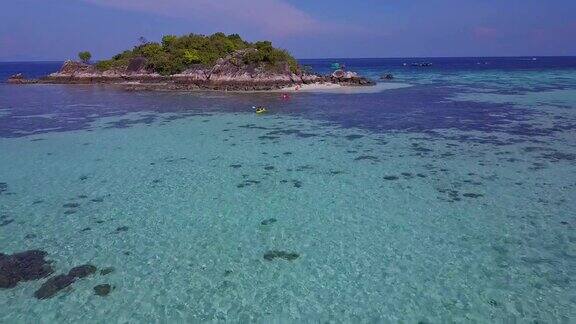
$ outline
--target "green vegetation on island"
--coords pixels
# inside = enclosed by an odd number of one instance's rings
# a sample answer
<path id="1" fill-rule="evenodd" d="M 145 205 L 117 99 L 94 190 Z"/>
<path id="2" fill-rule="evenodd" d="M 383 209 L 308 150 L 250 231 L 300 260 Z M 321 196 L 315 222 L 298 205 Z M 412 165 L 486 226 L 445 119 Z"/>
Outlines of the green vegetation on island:
<path id="1" fill-rule="evenodd" d="M 86 51 L 81 51 L 83 52 L 79 52 L 78 55 L 79 58 L 82 62 L 87 63 L 89 62 L 92 56 L 90 52 Z"/>
<path id="2" fill-rule="evenodd" d="M 262 41 L 251 43 L 244 40 L 237 34 L 226 35 L 222 33 L 216 33 L 209 36 L 194 34 L 181 36 L 167 35 L 163 37 L 161 43 L 142 41 L 140 45 L 116 55 L 110 59 L 97 62 L 97 68 L 102 71 L 118 68 L 126 68 L 132 58 L 142 57 L 146 58 L 146 68 L 162 75 L 170 75 L 179 73 L 194 65 L 213 66 L 217 60 L 235 52 L 239 50 L 247 50 L 242 57 L 243 62 L 237 64 L 256 65 L 262 65 L 274 67 L 280 64 L 288 63 L 292 72 L 296 73 L 299 69 L 296 59 L 285 50 L 274 48 L 270 41 Z"/>

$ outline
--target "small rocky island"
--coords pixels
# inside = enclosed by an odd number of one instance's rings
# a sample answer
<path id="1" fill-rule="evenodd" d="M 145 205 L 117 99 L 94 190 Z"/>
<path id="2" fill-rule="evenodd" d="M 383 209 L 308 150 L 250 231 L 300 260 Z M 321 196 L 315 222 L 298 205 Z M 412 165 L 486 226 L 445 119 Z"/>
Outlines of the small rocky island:
<path id="1" fill-rule="evenodd" d="M 319 84 L 351 86 L 374 86 L 374 82 L 351 71 L 337 70 L 328 75 L 316 74 L 301 66 L 287 51 L 275 48 L 269 40 L 252 43 L 245 41 L 237 34 L 226 35 L 221 32 L 208 36 L 193 34 L 178 37 L 172 35 L 164 36 L 160 43 L 142 40 L 140 45 L 116 55 L 110 59 L 90 64 L 90 54 L 84 51 L 79 54 L 82 61 L 66 61 L 60 71 L 38 79 L 27 79 L 21 74 L 14 75 L 8 79 L 8 83 L 17 84 L 106 84 L 117 85 L 134 90 L 196 90 L 200 89 L 234 91 L 272 90 L 311 84 Z"/>

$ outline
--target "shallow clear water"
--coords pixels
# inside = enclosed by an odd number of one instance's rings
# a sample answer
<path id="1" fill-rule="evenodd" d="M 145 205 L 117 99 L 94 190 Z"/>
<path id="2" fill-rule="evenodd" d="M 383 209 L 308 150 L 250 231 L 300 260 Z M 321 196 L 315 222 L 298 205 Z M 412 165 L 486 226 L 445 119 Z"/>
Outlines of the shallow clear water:
<path id="1" fill-rule="evenodd" d="M 116 271 L 80 279 L 48 300 L 36 300 L 34 293 L 46 279 L 18 283 L 15 288 L 0 290 L 0 322 L 162 322 L 223 320 L 243 322 L 295 321 L 378 322 L 571 322 L 576 316 L 576 217 L 576 69 L 572 66 L 544 66 L 536 70 L 501 66 L 494 70 L 436 66 L 431 70 L 397 70 L 397 83 L 410 83 L 410 87 L 361 94 L 297 93 L 286 102 L 276 94 L 254 94 L 126 92 L 91 86 L 0 86 L 0 184 L 0 211 L 5 225 L 0 226 L 0 252 L 10 254 L 32 249 L 46 250 L 57 275 L 85 263 Z M 374 75 L 396 69 L 380 64 L 356 61 L 363 73 Z M 92 287 L 107 282 L 115 287 L 107 297 L 96 296 Z M 295 252 L 297 257 L 269 259 L 269 251 Z M 272 113 L 256 116 L 250 106 L 266 104 Z M 324 61 L 313 61 L 321 70 Z"/>

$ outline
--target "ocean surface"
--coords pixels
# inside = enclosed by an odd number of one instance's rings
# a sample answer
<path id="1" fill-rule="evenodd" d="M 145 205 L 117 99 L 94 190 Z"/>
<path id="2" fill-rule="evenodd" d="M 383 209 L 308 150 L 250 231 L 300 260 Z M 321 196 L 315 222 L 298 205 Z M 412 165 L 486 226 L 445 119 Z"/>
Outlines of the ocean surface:
<path id="1" fill-rule="evenodd" d="M 164 92 L 132 92 L 92 85 L 0 85 L 0 252 L 1 274 L 22 278 L 13 287 L 0 289 L 0 323 L 157 323 L 217 321 L 270 323 L 274 322 L 565 323 L 576 322 L 576 58 L 523 58 L 373 59 L 301 60 L 317 72 L 328 72 L 333 62 L 345 63 L 347 68 L 377 80 L 387 72 L 396 76 L 392 81 L 379 81 L 378 90 L 364 93 L 312 92 L 293 93 L 286 100 L 278 93 Z M 19 71 L 33 78 L 57 70 L 62 62 L 0 63 L 0 81 Z M 27 250 L 40 250 L 24 261 L 53 268 L 51 277 L 27 280 L 28 263 L 19 267 L 6 261 Z M 71 268 L 85 264 L 97 267 L 85 276 L 66 276 Z M 256 116 L 251 106 L 267 105 L 270 113 Z M 411 62 L 433 62 L 431 67 L 412 67 Z"/>

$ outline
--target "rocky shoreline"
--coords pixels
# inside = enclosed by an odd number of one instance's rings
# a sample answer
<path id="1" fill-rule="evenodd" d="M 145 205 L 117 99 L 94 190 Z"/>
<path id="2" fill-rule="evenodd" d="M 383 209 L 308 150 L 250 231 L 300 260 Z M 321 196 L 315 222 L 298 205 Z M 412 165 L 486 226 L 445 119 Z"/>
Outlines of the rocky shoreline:
<path id="1" fill-rule="evenodd" d="M 147 63 L 145 58 L 133 58 L 125 69 L 98 70 L 94 65 L 73 61 L 65 61 L 60 71 L 38 79 L 27 79 L 21 74 L 15 74 L 6 81 L 11 84 L 100 84 L 119 85 L 130 90 L 210 90 L 233 91 L 253 91 L 274 90 L 301 85 L 312 84 L 333 84 L 345 86 L 370 86 L 376 83 L 351 71 L 338 70 L 329 75 L 321 75 L 305 72 L 293 73 L 287 64 L 271 69 L 261 66 L 255 66 L 238 63 L 244 52 L 238 51 L 224 58 L 219 59 L 214 66 L 208 68 L 201 65 L 194 66 L 180 73 L 166 76 L 155 73 L 146 69 Z"/>

